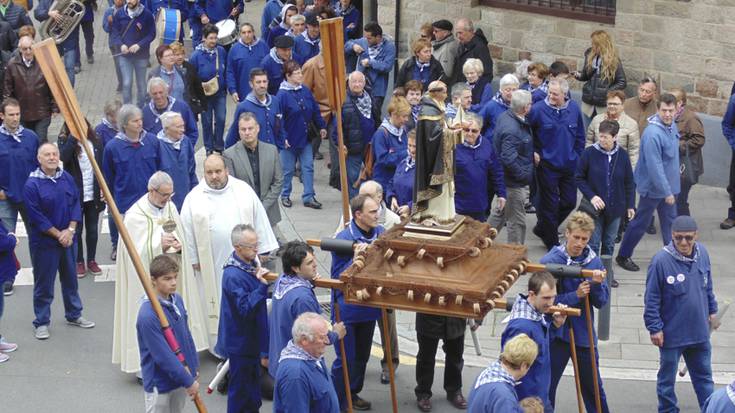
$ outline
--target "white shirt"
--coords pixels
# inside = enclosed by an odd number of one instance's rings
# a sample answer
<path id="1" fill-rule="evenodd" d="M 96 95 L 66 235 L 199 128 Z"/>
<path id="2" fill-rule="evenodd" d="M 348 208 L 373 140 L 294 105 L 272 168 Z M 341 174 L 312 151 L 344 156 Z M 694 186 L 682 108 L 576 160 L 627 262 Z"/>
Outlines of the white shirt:
<path id="1" fill-rule="evenodd" d="M 78 158 L 78 160 L 82 176 L 82 188 L 83 202 L 88 202 L 93 200 L 94 192 L 94 175 L 92 166 L 85 150 L 81 149 Z M 87 146 L 91 149 L 88 142 Z M 81 143 L 78 144 L 81 148 Z"/>

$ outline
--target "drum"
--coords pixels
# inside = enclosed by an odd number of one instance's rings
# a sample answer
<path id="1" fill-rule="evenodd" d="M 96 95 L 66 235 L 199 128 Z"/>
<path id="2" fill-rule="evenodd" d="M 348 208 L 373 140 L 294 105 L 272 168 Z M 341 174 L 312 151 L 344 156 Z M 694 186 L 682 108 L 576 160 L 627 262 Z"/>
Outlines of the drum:
<path id="1" fill-rule="evenodd" d="M 237 39 L 238 30 L 237 29 L 237 25 L 235 21 L 231 19 L 223 19 L 215 24 L 218 29 L 218 44 L 224 46 L 231 44 Z"/>
<path id="2" fill-rule="evenodd" d="M 161 44 L 169 44 L 180 39 L 182 26 L 181 13 L 178 9 L 164 8 L 160 8 L 156 18 L 156 37 L 160 40 Z"/>

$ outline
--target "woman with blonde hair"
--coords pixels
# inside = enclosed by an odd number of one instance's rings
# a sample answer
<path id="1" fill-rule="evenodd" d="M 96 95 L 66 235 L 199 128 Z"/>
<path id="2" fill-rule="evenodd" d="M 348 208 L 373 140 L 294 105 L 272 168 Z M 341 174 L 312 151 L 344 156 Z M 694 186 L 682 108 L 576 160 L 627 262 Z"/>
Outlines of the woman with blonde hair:
<path id="1" fill-rule="evenodd" d="M 493 92 L 492 87 L 487 77 L 483 77 L 484 69 L 484 65 L 480 59 L 473 58 L 469 58 L 462 67 L 463 73 L 466 79 L 466 84 L 472 92 L 472 105 L 477 105 L 478 110 L 488 103 L 493 96 Z"/>
<path id="2" fill-rule="evenodd" d="M 374 161 L 373 174 L 373 179 L 379 183 L 385 188 L 389 188 L 389 182 L 394 175 L 397 167 L 402 160 L 408 155 L 407 142 L 407 132 L 405 126 L 411 115 L 411 106 L 405 97 L 399 96 L 394 96 L 390 101 L 387 110 L 388 116 L 384 119 L 379 127 L 375 132 L 372 139 L 372 145 Z"/>
<path id="3" fill-rule="evenodd" d="M 596 30 L 591 35 L 591 47 L 585 51 L 583 71 L 573 73 L 576 80 L 584 82 L 582 96 L 582 110 L 585 121 L 585 128 L 589 123 L 596 114 L 605 113 L 606 107 L 607 93 L 611 90 L 624 90 L 626 86 L 626 78 L 624 70 L 616 49 L 609 34 L 603 30 Z"/>

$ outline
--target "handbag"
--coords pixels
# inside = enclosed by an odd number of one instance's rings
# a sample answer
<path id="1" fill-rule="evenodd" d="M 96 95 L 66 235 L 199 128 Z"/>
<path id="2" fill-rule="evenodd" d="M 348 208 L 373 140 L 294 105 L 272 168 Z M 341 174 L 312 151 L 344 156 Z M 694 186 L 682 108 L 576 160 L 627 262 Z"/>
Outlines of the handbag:
<path id="1" fill-rule="evenodd" d="M 205 82 L 202 82 L 202 87 L 204 91 L 205 96 L 212 96 L 216 94 L 219 90 L 218 73 L 219 63 L 219 54 L 217 49 L 215 49 L 216 58 L 215 71 L 215 76 L 211 79 Z"/>
<path id="2" fill-rule="evenodd" d="M 682 157 L 680 157 L 680 174 L 682 181 L 688 183 L 690 187 L 698 182 L 699 174 L 693 163 L 691 158 L 688 143 L 685 147 L 685 155 Z"/>
<path id="3" fill-rule="evenodd" d="M 593 219 L 599 217 L 601 210 L 598 210 L 592 205 L 590 200 L 583 196 L 578 207 L 578 210 L 587 214 Z"/>

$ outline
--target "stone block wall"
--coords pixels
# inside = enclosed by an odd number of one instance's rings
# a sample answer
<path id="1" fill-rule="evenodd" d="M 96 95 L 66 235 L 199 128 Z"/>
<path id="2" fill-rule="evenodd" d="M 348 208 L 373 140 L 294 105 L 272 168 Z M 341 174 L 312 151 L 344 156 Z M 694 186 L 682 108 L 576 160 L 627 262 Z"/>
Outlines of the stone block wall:
<path id="1" fill-rule="evenodd" d="M 609 32 L 618 48 L 628 79 L 628 95 L 634 95 L 637 81 L 646 74 L 660 79 L 663 89 L 676 86 L 683 87 L 689 95 L 689 105 L 696 111 L 723 116 L 735 77 L 735 0 L 617 0 L 616 24 L 610 25 L 481 6 L 478 0 L 401 0 L 401 31 L 399 35 L 399 58 L 408 56 L 410 42 L 417 38 L 420 25 L 444 18 L 453 21 L 461 17 L 468 17 L 484 32 L 490 43 L 490 50 L 495 63 L 496 75 L 515 71 L 513 64 L 521 56 L 531 53 L 531 59 L 549 64 L 557 59 L 565 61 L 572 70 L 581 69 L 584 51 L 590 46 L 589 36 L 594 30 L 603 29 Z M 378 18 L 386 33 L 394 35 L 396 0 L 378 0 Z"/>

